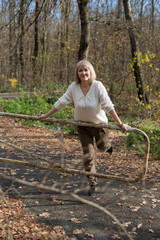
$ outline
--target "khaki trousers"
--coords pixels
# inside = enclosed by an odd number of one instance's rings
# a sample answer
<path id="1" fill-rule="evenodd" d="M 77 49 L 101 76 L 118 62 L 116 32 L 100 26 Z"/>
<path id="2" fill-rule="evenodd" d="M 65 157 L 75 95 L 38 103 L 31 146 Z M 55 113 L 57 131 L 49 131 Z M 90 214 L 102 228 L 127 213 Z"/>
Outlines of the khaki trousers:
<path id="1" fill-rule="evenodd" d="M 78 126 L 77 129 L 82 147 L 83 151 L 83 157 L 84 167 L 85 171 L 87 171 L 91 173 L 96 173 L 96 154 L 94 144 L 96 144 L 97 148 L 102 151 L 106 151 L 110 146 L 109 141 L 108 143 L 109 130 L 107 129 L 92 127 Z M 88 176 L 89 185 L 92 186 L 96 185 L 97 183 L 97 178 L 95 177 L 90 176 L 89 178 Z"/>

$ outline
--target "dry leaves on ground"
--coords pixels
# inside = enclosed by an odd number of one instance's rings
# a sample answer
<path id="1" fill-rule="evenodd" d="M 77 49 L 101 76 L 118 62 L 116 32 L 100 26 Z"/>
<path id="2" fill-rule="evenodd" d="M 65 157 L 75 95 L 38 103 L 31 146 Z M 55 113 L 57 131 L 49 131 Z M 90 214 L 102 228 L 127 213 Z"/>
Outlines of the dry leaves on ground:
<path id="1" fill-rule="evenodd" d="M 24 204 L 19 200 L 15 199 L 8 198 L 7 197 L 5 202 L 1 201 L 0 206 L 0 233 L 1 239 L 9 239 L 7 238 L 10 234 L 15 240 L 17 239 L 17 240 L 36 239 L 53 240 L 53 239 L 60 240 L 58 239 L 64 240 L 68 239 L 66 233 L 62 227 L 63 226 L 48 227 L 50 226 L 39 224 L 41 223 L 37 223 L 35 217 L 31 214 L 26 213 Z M 48 213 L 42 213 L 41 216 L 46 217 L 48 217 Z"/>

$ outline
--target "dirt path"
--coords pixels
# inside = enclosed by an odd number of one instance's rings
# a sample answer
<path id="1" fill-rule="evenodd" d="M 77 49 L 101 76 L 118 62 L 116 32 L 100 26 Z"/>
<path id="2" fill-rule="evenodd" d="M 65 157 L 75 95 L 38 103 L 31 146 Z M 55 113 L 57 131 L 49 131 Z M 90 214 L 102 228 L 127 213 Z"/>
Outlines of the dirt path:
<path id="1" fill-rule="evenodd" d="M 100 179 L 96 195 L 94 198 L 87 196 L 87 182 L 85 176 L 67 175 L 62 173 L 58 174 L 54 172 L 49 173 L 45 170 L 41 170 L 5 164 L 0 163 L 0 173 L 5 173 L 16 177 L 22 179 L 34 182 L 41 182 L 46 176 L 45 185 L 50 186 L 57 183 L 57 187 L 65 189 L 72 192 L 77 188 L 81 190 L 78 195 L 88 200 L 98 204 L 104 207 L 118 218 L 135 240 L 156 240 L 160 239 L 160 172 L 159 160 L 149 165 L 146 181 L 144 187 L 141 182 L 132 184 Z M 51 227 L 62 226 L 69 238 L 70 239 L 90 239 L 95 240 L 118 239 L 127 239 L 119 229 L 113 219 L 100 210 L 82 203 L 68 195 L 64 195 L 49 191 L 42 192 L 38 192 L 36 188 L 29 187 L 0 178 L 1 183 L 4 192 L 8 191 L 8 195 L 21 200 L 26 204 L 26 210 L 28 213 L 32 212 L 36 217 L 37 221 Z M 20 124 L 6 118 L 0 118 L 0 137 L 9 142 L 40 155 L 46 156 L 55 162 L 59 162 L 60 156 L 60 148 L 59 133 L 38 128 L 21 126 Z M 126 153 L 126 149 L 120 150 L 119 146 L 125 141 L 125 137 L 122 133 L 112 132 L 110 138 L 113 142 L 115 151 L 112 157 L 97 152 L 97 171 L 99 172 L 129 176 L 135 176 L 141 170 L 140 159 L 135 153 Z M 81 156 L 81 148 L 77 136 L 73 137 L 65 136 L 65 164 L 69 167 L 82 168 Z M 42 162 L 2 144 L 0 146 L 0 156 L 8 158 L 25 160 L 35 162 Z"/>
<path id="2" fill-rule="evenodd" d="M 8 100 L 19 98 L 21 95 L 21 93 L 0 93 L 0 98 L 2 98 Z M 28 95 L 33 96 L 34 96 L 34 93 L 33 93 L 27 92 L 29 93 L 26 93 L 23 95 L 27 97 Z"/>

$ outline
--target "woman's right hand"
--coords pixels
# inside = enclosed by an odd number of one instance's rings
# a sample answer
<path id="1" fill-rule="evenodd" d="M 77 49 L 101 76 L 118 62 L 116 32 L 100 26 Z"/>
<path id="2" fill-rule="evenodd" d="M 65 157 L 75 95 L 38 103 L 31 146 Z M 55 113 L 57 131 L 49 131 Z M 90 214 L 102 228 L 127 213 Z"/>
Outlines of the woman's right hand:
<path id="1" fill-rule="evenodd" d="M 53 107 L 50 111 L 45 114 L 40 115 L 42 116 L 37 116 L 37 120 L 44 119 L 49 117 L 53 114 L 57 112 L 58 111 L 53 105 Z"/>

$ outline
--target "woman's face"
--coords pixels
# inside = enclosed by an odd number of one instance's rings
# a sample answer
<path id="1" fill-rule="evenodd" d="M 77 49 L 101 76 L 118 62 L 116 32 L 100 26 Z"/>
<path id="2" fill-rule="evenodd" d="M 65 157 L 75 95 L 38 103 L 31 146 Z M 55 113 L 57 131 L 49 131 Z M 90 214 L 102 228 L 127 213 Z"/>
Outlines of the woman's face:
<path id="1" fill-rule="evenodd" d="M 84 66 L 80 66 L 78 69 L 78 76 L 81 81 L 82 82 L 86 82 L 90 80 L 91 74 L 90 69 L 88 67 Z"/>

